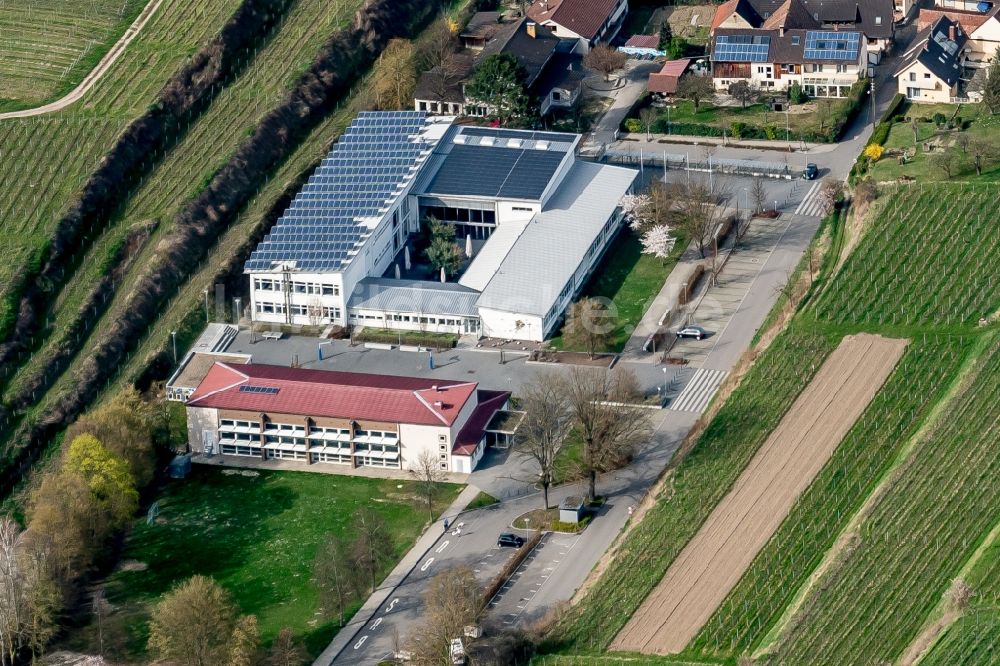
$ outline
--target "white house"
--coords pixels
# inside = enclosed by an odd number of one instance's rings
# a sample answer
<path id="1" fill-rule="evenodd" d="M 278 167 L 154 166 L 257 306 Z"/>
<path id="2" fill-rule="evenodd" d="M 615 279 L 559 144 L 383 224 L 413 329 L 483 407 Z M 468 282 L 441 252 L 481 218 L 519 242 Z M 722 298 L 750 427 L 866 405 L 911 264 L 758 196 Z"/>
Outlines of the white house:
<path id="1" fill-rule="evenodd" d="M 579 161 L 575 155 L 580 135 L 456 125 L 450 117 L 430 117 L 421 112 L 373 112 L 360 114 L 245 265 L 251 288 L 251 310 L 254 321 L 283 324 L 359 326 L 397 330 L 428 331 L 540 341 L 548 337 L 621 226 L 620 199 L 631 190 L 637 171 Z M 409 239 L 429 217 L 453 226 L 460 249 L 472 248 L 471 260 L 454 284 L 405 276 L 411 254 Z"/>
<path id="2" fill-rule="evenodd" d="M 965 64 L 965 47 L 969 38 L 960 24 L 942 15 L 936 22 L 919 33 L 908 51 L 902 56 L 900 65 L 895 73 L 899 92 L 913 102 L 947 103 L 960 96 L 960 86 Z"/>
<path id="3" fill-rule="evenodd" d="M 573 39 L 577 41 L 576 53 L 586 54 L 596 44 L 611 42 L 619 32 L 629 9 L 627 0 L 535 0 L 527 10 L 528 17 L 535 21 L 551 28 L 555 36 L 564 39 Z"/>
<path id="4" fill-rule="evenodd" d="M 308 464 L 334 464 L 353 468 L 372 467 L 399 470 L 417 470 L 429 454 L 441 470 L 457 473 L 473 472 L 489 443 L 488 430 L 495 416 L 506 408 L 510 392 L 481 390 L 475 382 L 313 370 L 256 364 L 238 365 L 216 363 L 186 402 L 189 449 L 196 454 L 235 459 L 288 460 Z"/>

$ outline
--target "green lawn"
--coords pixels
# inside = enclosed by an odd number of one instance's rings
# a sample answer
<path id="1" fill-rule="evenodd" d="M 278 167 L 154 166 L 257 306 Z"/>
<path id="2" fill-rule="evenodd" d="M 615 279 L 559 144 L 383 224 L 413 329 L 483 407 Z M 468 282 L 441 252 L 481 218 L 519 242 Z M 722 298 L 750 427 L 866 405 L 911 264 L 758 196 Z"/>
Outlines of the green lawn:
<path id="1" fill-rule="evenodd" d="M 106 656 L 131 662 L 144 662 L 149 606 L 179 581 L 195 574 L 211 575 L 232 593 L 242 612 L 258 615 L 263 642 L 270 642 L 284 625 L 290 627 L 315 657 L 335 635 L 335 621 L 321 616 L 310 580 L 315 549 L 327 533 L 351 537 L 351 515 L 358 506 L 371 506 L 382 516 L 395 539 L 391 568 L 413 544 L 425 525 L 426 515 L 415 485 L 411 482 L 310 473 L 264 471 L 250 476 L 197 466 L 187 481 L 169 483 L 159 496 L 160 517 L 152 527 L 140 520 L 130 535 L 121 560 L 126 564 L 107 581 L 108 600 L 116 610 L 105 629 L 105 647 L 109 636 L 120 636 Z M 71 636 L 66 647 L 95 651 L 96 629 L 92 625 Z M 459 494 L 462 486 L 446 484 L 437 502 L 441 511 Z"/>
<path id="2" fill-rule="evenodd" d="M 580 296 L 609 299 L 612 316 L 618 320 L 609 343 L 603 351 L 620 352 L 654 298 L 659 292 L 687 243 L 685 238 L 679 237 L 670 259 L 664 260 L 642 254 L 642 247 L 638 236 L 626 227 L 609 249 Z M 551 340 L 552 347 L 556 349 L 567 349 L 561 335 Z"/>
<path id="3" fill-rule="evenodd" d="M 877 181 L 895 180 L 903 176 L 913 178 L 920 182 L 950 180 L 947 174 L 937 162 L 940 154 L 949 153 L 956 155 L 956 168 L 950 179 L 993 182 L 1000 180 L 1000 143 L 997 139 L 1000 134 L 1000 117 L 993 116 L 980 109 L 979 105 L 921 105 L 910 105 L 903 115 L 907 118 L 916 118 L 916 141 L 914 141 L 914 128 L 909 121 L 898 122 L 893 125 L 884 146 L 887 154 L 871 167 L 870 174 Z M 971 155 L 959 146 L 959 137 L 963 135 L 970 140 L 985 140 L 994 144 L 985 162 L 983 176 L 976 175 Z M 940 128 L 931 120 L 937 112 L 950 119 L 957 114 L 965 128 L 961 130 Z M 906 164 L 900 164 L 899 157 L 905 151 L 910 157 Z M 931 147 L 930 153 L 926 149 L 927 145 Z"/>

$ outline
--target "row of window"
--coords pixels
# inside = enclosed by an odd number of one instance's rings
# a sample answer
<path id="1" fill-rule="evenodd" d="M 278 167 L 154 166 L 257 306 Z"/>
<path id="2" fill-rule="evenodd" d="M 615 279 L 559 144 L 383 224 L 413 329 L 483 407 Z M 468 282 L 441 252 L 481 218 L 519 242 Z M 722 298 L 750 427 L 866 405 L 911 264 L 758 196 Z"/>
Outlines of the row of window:
<path id="1" fill-rule="evenodd" d="M 338 285 L 334 285 L 296 281 L 291 282 L 291 292 L 299 294 L 328 295 L 336 296 L 340 294 L 340 290 Z M 281 291 L 283 288 L 283 281 L 279 279 L 254 278 L 254 285 L 256 290 L 265 291 Z"/>
<path id="2" fill-rule="evenodd" d="M 496 220 L 495 211 L 491 209 L 482 210 L 478 209 L 440 206 L 426 206 L 422 210 L 424 216 L 433 218 L 440 221 L 496 225 Z"/>
<path id="3" fill-rule="evenodd" d="M 305 436 L 305 426 L 279 423 L 268 423 L 265 428 L 265 441 L 269 442 L 292 443 L 301 444 L 305 441 L 300 437 L 293 437 L 296 435 Z M 227 419 L 220 419 L 220 430 L 225 431 L 236 429 L 256 429 L 259 433 L 259 423 L 250 421 Z M 398 432 L 392 431 L 356 429 L 354 433 L 354 438 L 363 438 L 398 439 Z M 350 430 L 332 427 L 312 427 L 309 434 L 310 438 L 320 438 L 327 433 L 346 437 L 350 437 Z M 252 433 L 232 433 L 234 438 L 243 439 L 255 437 Z M 295 442 L 285 441 L 294 439 Z"/>
<path id="4" fill-rule="evenodd" d="M 457 326 L 461 325 L 461 320 L 457 319 L 430 316 L 430 317 L 393 314 L 390 317 L 392 321 L 401 322 L 408 322 L 426 324 Z"/>
<path id="5" fill-rule="evenodd" d="M 328 463 L 349 465 L 353 462 L 360 466 L 387 468 L 400 468 L 401 464 L 398 459 L 388 459 L 380 457 L 355 456 L 322 452 L 308 453 L 303 451 L 267 450 L 265 454 L 267 459 L 280 459 L 302 461 L 309 459 L 314 463 Z M 245 457 L 260 457 L 261 453 L 260 447 L 251 447 L 238 445 L 225 444 L 221 445 L 221 454 Z M 447 469 L 446 463 L 442 463 L 442 469 Z"/>
<path id="6" fill-rule="evenodd" d="M 320 318 L 336 319 L 340 319 L 342 312 L 339 307 L 295 304 L 291 304 L 288 309 L 293 316 L 304 316 Z M 255 311 L 259 314 L 286 314 L 286 305 L 282 303 L 257 302 L 255 305 Z"/>

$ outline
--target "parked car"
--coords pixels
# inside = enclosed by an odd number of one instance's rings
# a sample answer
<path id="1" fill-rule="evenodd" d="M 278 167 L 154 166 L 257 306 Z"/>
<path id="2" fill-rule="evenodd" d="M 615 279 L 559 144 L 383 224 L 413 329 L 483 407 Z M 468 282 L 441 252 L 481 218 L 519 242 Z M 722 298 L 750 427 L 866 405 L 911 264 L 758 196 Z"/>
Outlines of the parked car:
<path id="1" fill-rule="evenodd" d="M 819 173 L 818 166 L 814 163 L 808 163 L 805 169 L 802 174 L 802 178 L 808 180 L 813 180 L 817 178 Z"/>
<path id="2" fill-rule="evenodd" d="M 525 544 L 526 540 L 521 536 L 511 533 L 503 533 L 498 536 L 497 545 L 499 547 L 511 547 L 520 548 Z"/>
<path id="3" fill-rule="evenodd" d="M 675 335 L 679 338 L 693 338 L 700 340 L 708 335 L 706 330 L 698 326 L 689 326 L 678 330 Z"/>

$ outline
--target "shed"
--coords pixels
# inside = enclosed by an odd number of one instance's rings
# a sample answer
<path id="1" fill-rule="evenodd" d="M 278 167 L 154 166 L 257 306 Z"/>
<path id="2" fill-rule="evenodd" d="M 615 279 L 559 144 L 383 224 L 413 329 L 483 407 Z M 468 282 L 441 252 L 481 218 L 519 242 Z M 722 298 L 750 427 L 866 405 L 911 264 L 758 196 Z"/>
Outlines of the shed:
<path id="1" fill-rule="evenodd" d="M 192 462 L 192 454 L 183 454 L 175 456 L 169 465 L 168 469 L 170 478 L 175 479 L 184 479 L 191 472 Z"/>
<path id="2" fill-rule="evenodd" d="M 668 61 L 665 63 L 659 72 L 650 74 L 647 88 L 649 92 L 672 96 L 676 93 L 679 79 L 687 71 L 692 59 L 679 59 Z"/>
<path id="3" fill-rule="evenodd" d="M 578 523 L 582 517 L 584 506 L 584 501 L 582 497 L 578 496 L 568 496 L 559 504 L 559 522 L 566 523 Z"/>

